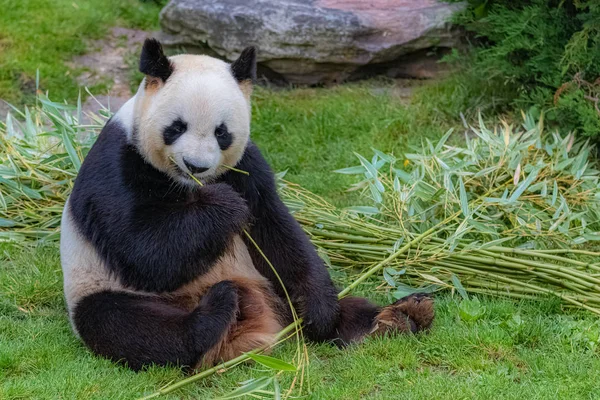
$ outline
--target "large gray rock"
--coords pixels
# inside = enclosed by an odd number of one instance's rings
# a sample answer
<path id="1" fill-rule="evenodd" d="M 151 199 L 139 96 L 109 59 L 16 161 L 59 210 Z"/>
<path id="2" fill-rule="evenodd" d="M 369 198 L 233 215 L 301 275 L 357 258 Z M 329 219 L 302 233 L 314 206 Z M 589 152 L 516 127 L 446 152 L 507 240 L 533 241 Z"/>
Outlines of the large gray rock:
<path id="1" fill-rule="evenodd" d="M 234 60 L 245 46 L 254 45 L 258 48 L 259 65 L 292 83 L 313 84 L 339 81 L 368 72 L 373 64 L 383 72 L 395 71 L 394 75 L 420 75 L 419 70 L 411 62 L 412 54 L 426 54 L 423 50 L 433 47 L 452 47 L 456 42 L 456 37 L 450 29 L 448 21 L 453 12 L 461 8 L 461 4 L 450 4 L 432 0 L 171 0 L 161 13 L 162 39 L 166 45 L 196 46 L 228 60 Z"/>

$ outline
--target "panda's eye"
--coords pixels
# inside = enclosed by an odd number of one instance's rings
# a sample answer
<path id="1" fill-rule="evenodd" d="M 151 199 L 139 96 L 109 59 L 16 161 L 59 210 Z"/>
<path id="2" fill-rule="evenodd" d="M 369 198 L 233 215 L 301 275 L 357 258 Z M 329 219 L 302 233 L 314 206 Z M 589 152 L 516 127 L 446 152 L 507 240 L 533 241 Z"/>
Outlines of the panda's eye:
<path id="1" fill-rule="evenodd" d="M 215 131 L 215 136 L 220 137 L 221 137 L 227 134 L 227 127 L 223 124 L 222 124 L 216 128 Z"/>
<path id="2" fill-rule="evenodd" d="M 228 130 L 226 125 L 224 124 L 220 124 L 215 130 L 215 136 L 221 150 L 225 150 L 230 147 L 233 141 L 233 137 L 232 135 Z"/>
<path id="3" fill-rule="evenodd" d="M 180 118 L 174 121 L 168 126 L 163 130 L 163 138 L 166 145 L 170 145 L 174 143 L 182 134 L 186 132 L 187 128 L 187 123 Z"/>

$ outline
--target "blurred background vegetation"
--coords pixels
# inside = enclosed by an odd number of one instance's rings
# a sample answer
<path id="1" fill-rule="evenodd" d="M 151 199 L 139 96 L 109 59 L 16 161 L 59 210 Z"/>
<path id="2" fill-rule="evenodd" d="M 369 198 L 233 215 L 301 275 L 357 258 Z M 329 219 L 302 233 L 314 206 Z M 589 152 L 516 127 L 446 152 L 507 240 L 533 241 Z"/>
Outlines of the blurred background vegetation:
<path id="1" fill-rule="evenodd" d="M 487 118 L 498 114 L 509 115 L 521 109 L 532 111 L 534 116 L 544 110 L 548 122 L 568 131 L 572 130 L 588 136 L 597 136 L 600 128 L 600 0 L 469 0 L 464 11 L 455 16 L 454 23 L 464 29 L 466 46 L 444 58 L 454 69 L 455 73 L 439 81 L 429 90 L 437 92 L 433 108 L 450 119 L 458 120 L 460 112 L 469 117 L 481 110 Z M 0 0 L 0 81 L 0 99 L 17 104 L 31 102 L 35 97 L 37 70 L 40 78 L 39 88 L 50 93 L 52 99 L 75 101 L 79 91 L 76 77 L 84 71 L 78 66 L 64 67 L 75 56 L 84 54 L 90 40 L 103 38 L 112 26 L 155 31 L 159 29 L 158 13 L 167 0 L 91 0 L 76 2 L 69 0 Z M 100 93 L 110 88 L 111 81 L 101 81 L 89 88 L 92 93 Z M 132 86 L 140 79 L 132 67 Z M 135 68 L 135 55 L 131 55 L 130 65 Z"/>
<path id="2" fill-rule="evenodd" d="M 54 99 L 73 101 L 77 99 L 79 88 L 75 78 L 83 71 L 67 69 L 65 63 L 69 62 L 74 56 L 84 54 L 89 40 L 103 38 L 112 26 L 154 30 L 158 29 L 158 14 L 164 2 L 141 2 L 137 0 L 89 0 L 76 2 L 69 0 L 0 0 L 0 80 L 0 99 L 13 103 L 22 104 L 35 100 L 36 73 L 39 69 L 40 87 L 44 91 L 48 90 Z M 107 84 L 97 87 L 90 87 L 91 92 L 98 93 L 107 88 Z"/>
<path id="3" fill-rule="evenodd" d="M 455 54 L 448 60 L 457 63 L 465 73 L 461 75 L 461 83 L 472 86 L 481 96 L 482 105 L 491 105 L 497 113 L 513 109 L 528 109 L 532 107 L 538 114 L 542 110 L 546 110 L 546 120 L 566 130 L 574 130 L 589 136 L 597 136 L 600 132 L 600 107 L 598 103 L 600 94 L 600 2 L 596 0 L 469 0 L 467 8 L 455 17 L 455 23 L 464 28 L 470 44 L 466 54 Z M 494 93 L 493 102 L 490 93 Z"/>

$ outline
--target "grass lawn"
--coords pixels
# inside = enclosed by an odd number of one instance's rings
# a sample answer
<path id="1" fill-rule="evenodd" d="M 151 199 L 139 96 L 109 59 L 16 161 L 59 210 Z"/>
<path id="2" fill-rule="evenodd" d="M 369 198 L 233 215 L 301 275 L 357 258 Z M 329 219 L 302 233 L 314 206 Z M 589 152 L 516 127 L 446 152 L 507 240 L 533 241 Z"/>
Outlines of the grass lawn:
<path id="1" fill-rule="evenodd" d="M 310 365 L 305 376 L 305 394 L 314 399 L 394 398 L 403 399 L 488 399 L 553 398 L 592 399 L 600 390 L 600 383 L 595 376 L 600 367 L 600 357 L 592 342 L 598 326 L 595 316 L 581 313 L 563 313 L 555 302 L 548 300 L 532 303 L 482 298 L 486 313 L 477 321 L 468 323 L 461 320 L 457 299 L 444 294 L 437 296 L 437 320 L 431 334 L 369 340 L 366 344 L 342 351 L 327 345 L 309 346 Z M 176 368 L 152 368 L 146 372 L 135 373 L 92 355 L 71 332 L 65 309 L 58 247 L 54 245 L 39 246 L 33 250 L 2 243 L 0 260 L 0 399 L 72 398 L 76 399 L 137 398 L 185 376 Z M 394 87 L 381 81 L 324 89 L 300 89 L 288 91 L 256 90 L 253 136 L 277 170 L 289 169 L 288 177 L 340 204 L 346 201 L 347 177 L 329 173 L 334 169 L 356 164 L 353 151 L 368 153 L 371 146 L 400 153 L 409 143 L 418 143 L 424 134 L 435 138 L 454 122 L 438 116 L 426 103 L 436 94 L 437 87 L 418 88 L 411 104 L 406 104 L 394 97 Z M 214 398 L 231 392 L 238 383 L 253 377 L 270 376 L 274 373 L 255 365 L 246 365 L 189 386 L 165 398 Z M 385 303 L 384 294 L 377 290 L 378 279 L 361 287 L 359 293 Z M 287 361 L 293 361 L 296 347 L 291 343 L 278 347 L 273 355 Z M 290 387 L 293 373 L 281 375 L 281 388 Z"/>
<path id="2" fill-rule="evenodd" d="M 417 88 L 413 106 L 407 106 L 393 94 L 397 85 L 384 81 L 373 81 L 365 83 L 352 84 L 326 89 L 302 89 L 275 91 L 257 88 L 254 97 L 252 136 L 277 171 L 289 170 L 285 177 L 337 203 L 344 203 L 348 198 L 346 190 L 353 181 L 345 175 L 331 173 L 331 171 L 360 163 L 353 152 L 363 153 L 369 159 L 372 155 L 371 147 L 400 154 L 409 144 L 418 145 L 426 137 L 436 137 L 444 133 L 452 123 L 447 119 L 440 119 L 439 124 L 431 123 L 432 109 L 417 102 L 432 96 L 432 88 Z"/>
<path id="3" fill-rule="evenodd" d="M 342 351 L 327 345 L 309 346 L 310 362 L 306 377 L 314 399 L 449 399 L 593 399 L 600 391 L 600 382 L 596 376 L 600 366 L 598 354 L 586 346 L 584 333 L 596 319 L 590 315 L 578 314 L 562 315 L 554 302 L 520 303 L 498 299 L 482 299 L 487 311 L 483 317 L 471 324 L 460 321 L 457 301 L 446 295 L 437 296 L 437 319 L 431 334 L 369 340 L 366 344 Z M 58 248 L 54 246 L 38 247 L 33 252 L 2 244 L 0 282 L 0 399 L 131 399 L 147 394 L 172 381 L 184 378 L 176 368 L 153 368 L 145 372 L 135 373 L 92 355 L 72 334 L 65 311 Z M 241 381 L 273 373 L 254 365 L 246 365 L 189 386 L 167 398 L 214 398 L 228 393 Z M 293 343 L 278 348 L 273 355 L 284 360 L 292 360 L 295 350 Z M 281 387 L 289 387 L 293 373 L 281 376 Z M 517 327 L 509 321 L 518 314 L 524 322 Z M 368 284 L 361 293 L 374 295 Z"/>
<path id="4" fill-rule="evenodd" d="M 598 339 L 598 321 L 592 314 L 563 312 L 555 301 L 543 300 L 535 303 L 481 298 L 487 312 L 475 322 L 467 323 L 460 319 L 458 300 L 445 293 L 437 296 L 437 319 L 431 334 L 378 339 L 342 351 L 327 345 L 309 346 L 310 363 L 302 392 L 312 399 L 450 399 L 547 399 L 552 398 L 595 399 L 600 392 Z M 470 90 L 450 80 L 439 83 L 418 85 L 410 99 L 399 95 L 398 83 L 378 80 L 330 88 L 282 90 L 258 88 L 254 95 L 253 137 L 277 171 L 289 170 L 286 177 L 340 205 L 357 198 L 344 192 L 353 178 L 330 171 L 357 164 L 353 151 L 369 156 L 371 147 L 400 154 L 411 144 L 419 144 L 424 137 L 438 137 L 450 127 L 459 127 L 458 111 L 468 112 Z M 131 399 L 147 394 L 185 376 L 176 368 L 153 368 L 138 374 L 92 355 L 71 332 L 65 309 L 58 246 L 54 244 L 24 248 L 0 242 L 0 399 Z M 74 79 L 78 72 L 67 69 L 64 62 L 85 51 L 85 40 L 102 37 L 112 25 L 155 29 L 159 7 L 153 1 L 123 0 L 0 0 L 0 97 L 20 104 L 32 100 L 36 69 L 40 68 L 42 89 L 49 90 L 51 99 L 75 99 L 79 90 Z M 188 386 L 167 398 L 214 398 L 229 393 L 241 381 L 273 373 L 255 365 L 245 365 Z M 379 278 L 362 286 L 358 293 L 385 303 L 384 294 L 376 290 Z M 278 347 L 273 355 L 289 362 L 294 358 L 295 347 L 290 343 Z M 284 373 L 281 377 L 281 388 L 289 387 L 294 374 Z"/>

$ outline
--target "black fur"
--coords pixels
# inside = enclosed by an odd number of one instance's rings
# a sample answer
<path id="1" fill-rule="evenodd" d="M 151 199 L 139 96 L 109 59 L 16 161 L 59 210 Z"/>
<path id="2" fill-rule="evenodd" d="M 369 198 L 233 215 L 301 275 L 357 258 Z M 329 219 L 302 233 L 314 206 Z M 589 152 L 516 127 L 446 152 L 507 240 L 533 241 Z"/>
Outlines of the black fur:
<path id="1" fill-rule="evenodd" d="M 131 369 L 136 370 L 153 363 L 158 365 L 177 364 L 182 366 L 193 367 L 201 359 L 202 355 L 217 343 L 235 318 L 238 305 L 238 298 L 235 286 L 229 281 L 223 281 L 213 286 L 202 299 L 200 304 L 191 314 L 158 298 L 121 292 L 104 291 L 86 297 L 79 302 L 74 311 L 74 323 L 83 341 L 96 353 L 113 360 L 126 363 Z"/>
<path id="2" fill-rule="evenodd" d="M 170 125 L 164 128 L 163 133 L 163 138 L 165 145 L 171 145 L 182 135 L 186 132 L 187 128 L 187 123 L 180 118 L 175 119 Z"/>
<path id="3" fill-rule="evenodd" d="M 227 126 L 224 124 L 222 124 L 216 128 L 215 132 L 215 136 L 217 140 L 219 147 L 223 151 L 230 147 L 233 142 L 233 136 L 228 130 Z"/>
<path id="4" fill-rule="evenodd" d="M 366 299 L 357 297 L 345 297 L 339 301 L 340 307 L 340 319 L 336 334 L 337 336 L 334 341 L 338 346 L 343 347 L 355 342 L 359 342 L 372 331 L 374 322 L 377 315 L 380 311 L 379 307 L 370 302 Z"/>
<path id="5" fill-rule="evenodd" d="M 128 144 L 120 122 L 109 121 L 88 154 L 76 180 L 70 200 L 70 208 L 75 224 L 86 239 L 92 243 L 113 273 L 117 274 L 125 285 L 135 289 L 156 292 L 173 291 L 211 268 L 217 259 L 224 254 L 235 234 L 240 234 L 249 217 L 248 209 L 245 202 L 236 191 L 226 184 L 207 185 L 192 192 L 178 188 L 168 177 L 147 163 L 132 145 Z"/>
<path id="6" fill-rule="evenodd" d="M 247 202 L 253 218 L 250 234 L 277 270 L 295 304 L 300 310 L 305 322 L 305 330 L 312 340 L 322 341 L 337 337 L 336 329 L 339 316 L 337 293 L 324 264 L 306 235 L 278 196 L 273 173 L 257 147 L 250 142 L 241 161 L 237 164 L 237 168 L 249 172 L 249 176 L 235 171 L 228 171 L 221 179 L 240 193 Z M 280 296 L 284 296 L 283 290 L 274 273 L 253 245 L 248 240 L 247 245 L 257 270 L 269 279 Z"/>
<path id="7" fill-rule="evenodd" d="M 247 80 L 254 81 L 256 80 L 256 71 L 257 67 L 256 62 L 256 51 L 255 47 L 248 47 L 243 50 L 238 59 L 231 64 L 231 70 L 233 75 L 238 82 L 242 82 Z"/>
<path id="8" fill-rule="evenodd" d="M 139 65 L 139 70 L 146 75 L 153 77 L 159 78 L 164 82 L 170 77 L 173 71 L 173 66 L 164 53 L 160 42 L 153 38 L 149 38 L 145 40 L 142 49 Z"/>

